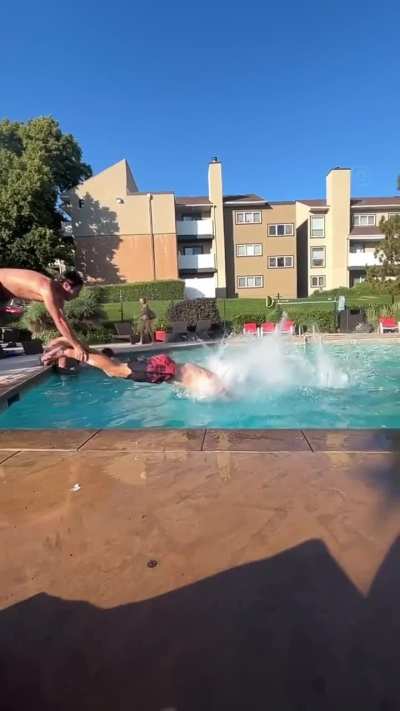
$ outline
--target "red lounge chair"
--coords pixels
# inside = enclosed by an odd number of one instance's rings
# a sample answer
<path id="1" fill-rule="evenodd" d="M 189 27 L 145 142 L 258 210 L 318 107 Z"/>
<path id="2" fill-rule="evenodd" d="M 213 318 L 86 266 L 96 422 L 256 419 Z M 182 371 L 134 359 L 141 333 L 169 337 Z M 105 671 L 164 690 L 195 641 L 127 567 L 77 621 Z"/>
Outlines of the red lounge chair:
<path id="1" fill-rule="evenodd" d="M 274 333 L 276 330 L 276 324 L 272 322 L 265 322 L 261 325 L 260 330 L 260 335 L 262 336 Z"/>
<path id="2" fill-rule="evenodd" d="M 295 331 L 295 322 L 291 320 L 286 320 L 282 322 L 280 327 L 281 333 L 286 334 L 294 335 Z"/>
<path id="3" fill-rule="evenodd" d="M 246 335 L 251 335 L 256 336 L 258 335 L 258 331 L 257 324 L 252 322 L 250 323 L 244 323 L 243 330 L 243 334 Z"/>
<path id="4" fill-rule="evenodd" d="M 383 335 L 387 331 L 395 331 L 400 334 L 400 323 L 393 317 L 379 317 L 379 333 Z"/>

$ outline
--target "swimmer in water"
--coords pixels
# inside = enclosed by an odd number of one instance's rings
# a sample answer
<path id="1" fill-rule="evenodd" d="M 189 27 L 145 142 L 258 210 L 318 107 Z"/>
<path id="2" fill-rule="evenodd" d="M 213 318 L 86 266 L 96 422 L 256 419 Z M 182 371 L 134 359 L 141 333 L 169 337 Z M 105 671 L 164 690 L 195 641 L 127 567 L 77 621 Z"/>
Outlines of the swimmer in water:
<path id="1" fill-rule="evenodd" d="M 178 364 L 167 355 L 162 353 L 156 354 L 146 357 L 142 360 L 137 357 L 125 363 L 114 357 L 110 358 L 104 352 L 100 354 L 89 350 L 86 362 L 91 366 L 101 369 L 106 374 L 111 377 L 116 377 L 134 381 L 155 384 L 166 382 L 180 386 L 192 395 L 200 397 L 214 397 L 228 394 L 224 385 L 217 375 L 205 368 L 193 363 Z M 77 359 L 78 354 L 68 341 L 63 338 L 57 338 L 50 343 L 43 356 L 42 361 L 44 365 L 49 365 L 63 356 Z"/>

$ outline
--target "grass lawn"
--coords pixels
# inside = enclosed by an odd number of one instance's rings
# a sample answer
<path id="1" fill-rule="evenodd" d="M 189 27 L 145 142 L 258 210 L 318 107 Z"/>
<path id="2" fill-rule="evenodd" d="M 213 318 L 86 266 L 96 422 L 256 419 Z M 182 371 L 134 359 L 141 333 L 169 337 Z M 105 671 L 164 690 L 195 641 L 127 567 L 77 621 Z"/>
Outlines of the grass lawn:
<path id="1" fill-rule="evenodd" d="M 222 320 L 228 321 L 232 321 L 233 317 L 242 314 L 259 314 L 266 311 L 266 299 L 246 299 L 217 299 L 219 312 Z M 121 303 L 107 303 L 101 305 L 102 318 L 107 321 L 131 320 L 137 318 L 139 311 L 139 303 L 136 301 L 127 301 Z M 291 313 L 298 309 L 303 311 L 308 307 L 312 310 L 330 311 L 334 309 L 334 302 L 330 302 L 313 305 L 311 300 L 306 303 L 303 300 L 293 304 L 287 305 L 286 310 Z M 157 318 L 164 318 L 171 302 L 169 301 L 156 301 L 149 301 L 151 309 L 156 313 Z M 281 306 L 285 311 L 285 303 Z"/>

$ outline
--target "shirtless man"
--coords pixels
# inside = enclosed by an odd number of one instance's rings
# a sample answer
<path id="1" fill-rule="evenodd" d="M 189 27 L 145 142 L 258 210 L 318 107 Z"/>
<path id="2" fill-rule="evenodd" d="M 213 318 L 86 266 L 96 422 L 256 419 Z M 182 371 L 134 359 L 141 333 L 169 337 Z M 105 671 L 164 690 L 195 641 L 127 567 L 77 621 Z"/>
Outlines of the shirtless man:
<path id="1" fill-rule="evenodd" d="M 0 304 L 9 302 L 13 297 L 42 302 L 53 320 L 57 329 L 63 337 L 67 339 L 78 355 L 80 361 L 86 360 L 86 347 L 81 344 L 65 317 L 63 312 L 64 302 L 72 300 L 78 296 L 83 285 L 83 281 L 80 275 L 74 271 L 67 271 L 57 279 L 52 279 L 40 273 L 31 270 L 8 268 L 0 268 Z"/>
<path id="2" fill-rule="evenodd" d="M 112 359 L 106 355 L 89 351 L 87 359 L 88 364 L 102 370 L 109 376 L 123 378 L 127 380 L 157 384 L 167 382 L 179 385 L 195 396 L 208 397 L 219 395 L 227 395 L 227 391 L 221 380 L 213 373 L 207 369 L 192 363 L 178 364 L 167 355 L 162 353 L 152 355 L 141 360 L 137 357 L 125 363 L 115 358 Z M 43 357 L 43 362 L 46 366 L 63 355 L 69 358 L 77 358 L 76 352 L 64 338 L 58 338 L 50 343 L 47 351 Z"/>

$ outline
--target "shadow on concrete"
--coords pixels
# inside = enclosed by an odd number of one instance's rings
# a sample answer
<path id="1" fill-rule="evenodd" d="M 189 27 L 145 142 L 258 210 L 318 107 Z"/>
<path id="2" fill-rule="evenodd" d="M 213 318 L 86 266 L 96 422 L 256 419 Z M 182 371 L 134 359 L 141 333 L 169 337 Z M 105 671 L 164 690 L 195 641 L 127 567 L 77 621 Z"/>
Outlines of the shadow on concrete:
<path id="1" fill-rule="evenodd" d="M 314 539 L 271 558 L 233 569 L 153 599 L 106 610 L 81 602 L 71 602 L 41 594 L 0 612 L 0 711 L 40 710 L 153 711 L 220 711 L 224 709 L 287 711 L 371 711 L 394 711 L 400 704 L 399 643 L 400 542 L 396 540 L 376 577 L 368 598 L 363 597 L 341 570 L 325 546 Z M 148 570 L 149 575 L 157 575 L 160 567 Z"/>
<path id="2" fill-rule="evenodd" d="M 74 234 L 79 235 L 84 231 L 86 235 L 76 238 L 77 266 L 84 274 L 86 279 L 107 283 L 117 283 L 122 281 L 120 275 L 118 267 L 113 260 L 120 244 L 119 225 L 116 213 L 92 198 L 88 193 L 83 197 L 82 220 L 75 221 L 73 226 Z"/>

